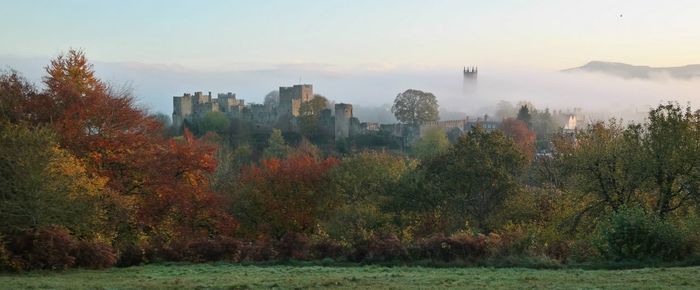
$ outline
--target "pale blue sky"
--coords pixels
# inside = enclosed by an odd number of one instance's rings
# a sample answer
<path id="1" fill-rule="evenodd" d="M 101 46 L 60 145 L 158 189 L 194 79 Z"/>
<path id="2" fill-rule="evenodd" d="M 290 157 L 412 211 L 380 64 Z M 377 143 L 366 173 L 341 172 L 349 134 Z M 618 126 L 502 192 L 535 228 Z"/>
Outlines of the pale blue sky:
<path id="1" fill-rule="evenodd" d="M 92 60 L 174 64 L 197 68 L 255 68 L 283 65 L 305 65 L 339 69 L 379 70 L 397 68 L 444 68 L 471 64 L 556 69 L 578 66 L 590 60 L 603 60 L 660 66 L 680 65 L 700 62 L 700 0 L 657 1 L 556 1 L 550 0 L 534 1 L 332 1 L 188 1 L 124 0 L 118 1 L 0 0 L 0 55 L 24 57 L 51 57 L 71 47 L 84 49 Z"/>

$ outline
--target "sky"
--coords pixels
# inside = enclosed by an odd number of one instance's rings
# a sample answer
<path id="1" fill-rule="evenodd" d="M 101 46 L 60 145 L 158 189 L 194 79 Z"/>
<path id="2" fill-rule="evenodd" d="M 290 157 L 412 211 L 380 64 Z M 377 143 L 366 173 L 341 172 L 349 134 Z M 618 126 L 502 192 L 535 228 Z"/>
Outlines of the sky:
<path id="1" fill-rule="evenodd" d="M 700 1 L 691 0 L 655 1 L 564 1 L 560 0 L 444 1 L 369 1 L 311 0 L 289 1 L 223 1 L 131 0 L 109 1 L 39 0 L 2 0 L 1 38 L 0 54 L 31 57 L 54 55 L 71 47 L 84 49 L 95 60 L 175 64 L 199 68 L 255 68 L 285 64 L 299 64 L 334 67 L 342 69 L 433 68 L 468 64 L 514 66 L 559 69 L 577 66 L 594 59 L 660 66 L 669 66 L 700 62 L 700 16 Z"/>
<path id="2" fill-rule="evenodd" d="M 483 107 L 504 98 L 514 102 L 546 95 L 543 105 L 568 104 L 585 107 L 586 88 L 602 82 L 589 80 L 574 82 L 549 73 L 597 60 L 656 66 L 678 66 L 700 62 L 700 0 L 651 1 L 643 0 L 600 1 L 524 0 L 481 1 L 351 0 L 243 1 L 115 0 L 89 1 L 67 0 L 0 0 L 0 66 L 17 68 L 33 80 L 40 80 L 41 68 L 51 58 L 71 48 L 83 49 L 100 75 L 111 81 L 129 83 L 143 102 L 157 111 L 169 112 L 173 95 L 199 90 L 221 92 L 233 91 L 245 98 L 261 102 L 263 95 L 278 86 L 302 82 L 313 83 L 319 92 L 330 94 L 332 99 L 374 105 L 389 103 L 398 92 L 410 87 L 434 91 L 445 105 L 467 112 L 471 104 L 460 98 L 460 71 L 463 65 L 478 65 L 480 69 L 480 90 Z M 693 99 L 698 84 L 668 82 L 649 90 L 649 85 L 637 82 L 624 82 L 607 85 L 623 97 L 633 99 L 632 94 L 645 93 L 644 102 L 653 104 L 664 97 L 662 91 L 684 100 Z M 596 107 L 609 107 L 615 104 L 601 102 Z M 579 102 L 563 99 L 574 94 Z M 597 89 L 589 92 L 598 94 L 605 90 Z"/>

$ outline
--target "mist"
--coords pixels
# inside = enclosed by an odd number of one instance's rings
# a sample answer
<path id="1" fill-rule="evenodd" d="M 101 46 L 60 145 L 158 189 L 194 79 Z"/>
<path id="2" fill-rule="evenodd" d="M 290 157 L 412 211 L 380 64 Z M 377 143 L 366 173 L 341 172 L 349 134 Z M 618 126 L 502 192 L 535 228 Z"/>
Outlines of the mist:
<path id="1" fill-rule="evenodd" d="M 498 102 L 505 101 L 515 104 L 527 100 L 537 108 L 559 110 L 579 108 L 594 119 L 620 118 L 628 120 L 641 120 L 650 107 L 670 101 L 689 104 L 696 109 L 700 101 L 700 78 L 676 79 L 668 75 L 657 75 L 648 79 L 626 79 L 601 73 L 546 71 L 530 69 L 480 66 L 477 84 L 464 90 L 461 67 L 418 69 L 383 68 L 375 69 L 341 68 L 330 65 L 316 64 L 286 64 L 257 69 L 217 70 L 198 70 L 176 65 L 147 64 L 128 62 L 97 62 L 93 65 L 99 77 L 115 86 L 130 86 L 137 97 L 139 104 L 153 112 L 172 113 L 172 97 L 187 92 L 201 91 L 214 93 L 233 92 L 248 103 L 262 103 L 265 95 L 278 87 L 302 83 L 313 84 L 315 93 L 323 95 L 332 101 L 354 104 L 354 114 L 362 121 L 386 123 L 394 121 L 389 109 L 396 95 L 410 88 L 431 92 L 437 96 L 443 120 L 494 113 Z M 0 57 L 0 66 L 5 69 L 14 68 L 30 80 L 40 85 L 44 67 L 48 64 L 49 59 L 25 59 L 13 57 Z"/>

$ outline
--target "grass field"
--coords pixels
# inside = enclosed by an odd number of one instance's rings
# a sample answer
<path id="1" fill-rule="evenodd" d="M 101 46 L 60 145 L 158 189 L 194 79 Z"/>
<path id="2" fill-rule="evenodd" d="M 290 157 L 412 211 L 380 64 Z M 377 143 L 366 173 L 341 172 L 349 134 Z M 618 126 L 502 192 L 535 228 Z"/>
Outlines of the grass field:
<path id="1" fill-rule="evenodd" d="M 361 266 L 353 267 L 288 266 L 247 266 L 231 264 L 200 264 L 196 265 L 150 265 L 126 268 L 113 268 L 106 270 L 71 270 L 63 272 L 33 272 L 21 274 L 0 274 L 0 289 L 137 289 L 146 288 L 151 289 L 190 288 L 239 289 L 274 288 L 287 289 L 304 288 L 375 289 L 475 288 L 588 288 L 627 289 L 631 288 L 680 289 L 700 289 L 700 267 L 654 268 L 627 270 L 583 270 L 577 269 L 555 270 L 542 270 L 515 268 L 438 268 Z"/>

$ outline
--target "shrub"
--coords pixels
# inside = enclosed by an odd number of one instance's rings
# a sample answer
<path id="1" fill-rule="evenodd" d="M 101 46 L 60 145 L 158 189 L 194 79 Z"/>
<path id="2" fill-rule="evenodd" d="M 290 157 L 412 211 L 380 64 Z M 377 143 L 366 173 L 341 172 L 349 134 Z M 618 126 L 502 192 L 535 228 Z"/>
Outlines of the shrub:
<path id="1" fill-rule="evenodd" d="M 129 244 L 119 251 L 119 255 L 117 263 L 117 266 L 122 267 L 135 266 L 140 265 L 147 262 L 146 254 L 146 250 L 142 246 L 135 244 Z"/>
<path id="2" fill-rule="evenodd" d="M 234 262 L 239 261 L 241 252 L 242 244 L 238 241 L 234 239 L 225 237 L 221 237 L 216 239 L 200 239 L 192 241 L 187 244 L 184 256 L 186 260 L 193 262 L 198 262 L 219 261 L 224 260 Z"/>
<path id="3" fill-rule="evenodd" d="M 17 272 L 21 271 L 24 267 L 21 260 L 17 259 L 12 252 L 7 249 L 3 239 L 3 235 L 0 235 L 0 272 L 8 271 L 11 272 Z"/>
<path id="4" fill-rule="evenodd" d="M 198 263 L 210 261 L 215 261 L 220 260 L 223 255 L 223 249 L 220 243 L 211 239 L 205 238 L 203 239 L 199 239 L 189 242 L 186 246 L 184 255 L 184 259 L 188 261 Z"/>
<path id="5" fill-rule="evenodd" d="M 350 259 L 354 261 L 379 262 L 392 261 L 400 259 L 406 259 L 408 256 L 408 252 L 396 235 L 392 234 L 375 234 L 368 240 L 362 241 L 355 244 L 353 254 L 352 252 Z"/>
<path id="6" fill-rule="evenodd" d="M 40 269 L 61 270 L 66 269 L 75 265 L 75 257 L 71 254 L 75 251 L 77 244 L 70 235 L 66 229 L 55 226 L 34 230 L 27 231 L 15 237 L 11 242 L 9 247 L 12 252 L 16 254 L 23 264 L 25 269 Z"/>
<path id="7" fill-rule="evenodd" d="M 672 260 L 681 258 L 685 255 L 689 248 L 681 231 L 666 221 L 662 220 L 656 216 L 648 214 L 640 207 L 623 207 L 617 212 L 612 214 L 606 222 L 602 223 L 599 230 L 600 234 L 599 248 L 607 257 L 618 261 L 623 260 L 634 260 L 655 259 Z"/>
<path id="8" fill-rule="evenodd" d="M 600 252 L 590 240 L 580 239 L 582 240 L 577 240 L 572 243 L 571 246 L 569 255 L 568 260 L 579 263 L 584 262 L 590 262 L 599 258 L 600 258 Z"/>
<path id="9" fill-rule="evenodd" d="M 259 239 L 255 241 L 249 241 L 242 244 L 241 260 L 252 261 L 263 261 L 270 260 L 277 257 L 277 253 L 272 244 L 270 240 L 265 238 L 263 239 Z"/>
<path id="10" fill-rule="evenodd" d="M 561 261 L 566 261 L 571 253 L 571 241 L 557 240 L 559 241 L 552 241 L 546 245 L 545 253 L 547 257 Z"/>
<path id="11" fill-rule="evenodd" d="M 435 261 L 450 262 L 454 261 L 475 262 L 483 260 L 488 257 L 500 255 L 503 251 L 504 244 L 500 235 L 493 233 L 486 235 L 481 234 L 475 235 L 463 233 L 460 233 L 447 237 L 443 235 L 438 235 L 419 241 L 418 246 L 420 250 L 421 256 Z"/>
<path id="12" fill-rule="evenodd" d="M 319 260 L 329 258 L 336 259 L 342 256 L 346 253 L 346 249 L 342 244 L 337 241 L 328 239 L 324 239 L 312 243 L 310 251 L 312 258 Z"/>
<path id="13" fill-rule="evenodd" d="M 117 257 L 113 248 L 107 243 L 100 241 L 80 241 L 78 244 L 74 255 L 76 259 L 76 265 L 80 267 L 99 269 L 107 268 L 115 265 L 117 261 Z"/>
<path id="14" fill-rule="evenodd" d="M 291 258 L 299 260 L 304 260 L 308 258 L 309 254 L 309 248 L 310 242 L 309 238 L 304 235 L 300 233 L 288 232 L 276 244 L 276 249 L 278 253 L 279 258 L 287 259 Z"/>

